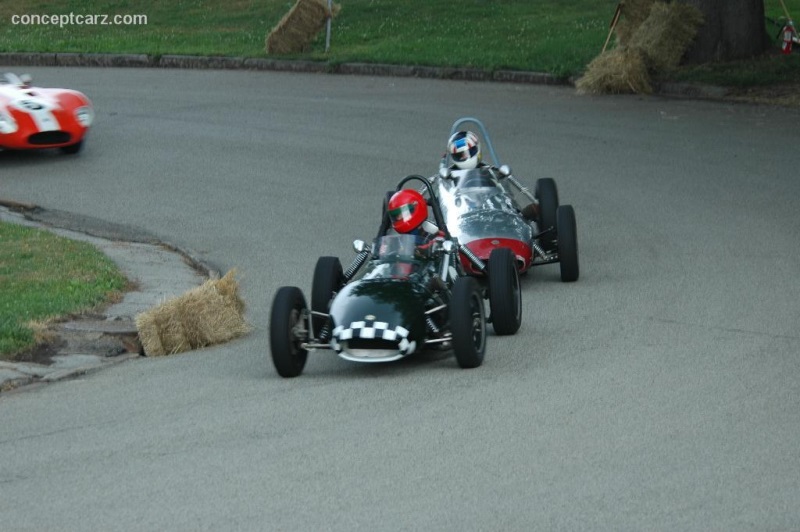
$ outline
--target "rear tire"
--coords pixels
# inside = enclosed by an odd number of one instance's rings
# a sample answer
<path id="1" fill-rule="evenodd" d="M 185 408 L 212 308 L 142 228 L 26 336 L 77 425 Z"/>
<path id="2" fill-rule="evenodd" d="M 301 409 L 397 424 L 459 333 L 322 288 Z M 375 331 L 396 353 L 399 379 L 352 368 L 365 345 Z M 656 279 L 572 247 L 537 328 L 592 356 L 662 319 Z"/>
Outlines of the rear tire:
<path id="1" fill-rule="evenodd" d="M 382 207 L 382 214 L 381 218 L 382 222 L 386 219 L 388 208 L 388 204 L 390 200 L 395 193 L 396 192 L 391 190 L 386 192 L 384 200 Z"/>
<path id="2" fill-rule="evenodd" d="M 507 248 L 499 248 L 492 251 L 489 258 L 488 271 L 490 309 L 493 329 L 497 335 L 511 335 L 517 332 L 521 324 L 521 315 L 522 311 L 519 273 L 513 252 Z"/>
<path id="3" fill-rule="evenodd" d="M 562 282 L 573 282 L 577 280 L 579 276 L 578 247 L 577 240 L 576 220 L 573 207 L 570 205 L 563 205 L 558 208 L 557 215 L 558 253 L 561 278 Z"/>
<path id="4" fill-rule="evenodd" d="M 281 287 L 276 294 L 272 306 L 270 324 L 270 343 L 271 355 L 274 366 L 280 376 L 286 378 L 296 377 L 302 373 L 307 360 L 308 351 L 299 346 L 303 340 L 296 332 L 296 328 L 304 321 L 307 330 L 307 322 L 303 315 L 303 311 L 307 308 L 304 296 L 298 287 Z"/>
<path id="5" fill-rule="evenodd" d="M 486 342 L 486 327 L 483 300 L 477 281 L 471 277 L 460 277 L 455 282 L 450 303 L 450 317 L 453 349 L 458 365 L 462 368 L 476 368 L 482 364 L 485 352 Z"/>
<path id="6" fill-rule="evenodd" d="M 343 270 L 340 262 L 337 257 L 324 256 L 319 258 L 316 264 L 314 274 L 312 285 L 311 300 L 311 307 L 314 312 L 328 313 L 330 308 L 330 304 L 333 297 L 341 288 L 344 283 L 344 279 Z M 328 319 L 323 317 L 314 315 L 312 317 L 314 334 L 318 337 Z"/>
<path id="7" fill-rule="evenodd" d="M 559 201 L 557 189 L 555 182 L 552 178 L 541 178 L 536 180 L 535 192 L 535 196 L 539 203 L 539 217 L 537 221 L 538 232 L 553 228 L 552 232 L 542 238 L 541 244 L 545 251 L 549 252 L 555 249 L 555 244 L 557 221 L 556 215 L 559 205 Z"/>

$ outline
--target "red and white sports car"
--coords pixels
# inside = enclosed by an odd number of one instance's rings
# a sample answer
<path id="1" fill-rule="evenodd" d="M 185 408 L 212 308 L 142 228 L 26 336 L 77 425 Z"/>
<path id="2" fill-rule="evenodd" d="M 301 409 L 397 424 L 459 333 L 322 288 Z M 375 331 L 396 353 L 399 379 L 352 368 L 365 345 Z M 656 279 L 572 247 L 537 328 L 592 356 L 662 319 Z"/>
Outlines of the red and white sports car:
<path id="1" fill-rule="evenodd" d="M 74 154 L 81 150 L 86 134 L 94 119 L 94 112 L 90 100 L 82 93 L 74 90 L 54 88 L 41 88 L 32 86 L 30 77 L 6 73 L 0 80 L 0 149 L 18 150 L 27 149 L 59 148 L 63 153 Z"/>

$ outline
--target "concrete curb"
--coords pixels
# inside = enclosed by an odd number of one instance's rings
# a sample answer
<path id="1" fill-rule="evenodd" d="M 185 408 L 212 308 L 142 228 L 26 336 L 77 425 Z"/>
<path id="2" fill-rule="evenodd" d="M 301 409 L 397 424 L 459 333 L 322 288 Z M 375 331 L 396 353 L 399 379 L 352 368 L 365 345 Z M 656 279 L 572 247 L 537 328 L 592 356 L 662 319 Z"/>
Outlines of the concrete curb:
<path id="1" fill-rule="evenodd" d="M 57 359 L 52 366 L 46 366 L 30 363 L 16 363 L 0 361 L 0 394 L 39 383 L 50 383 L 80 377 L 109 366 L 140 357 L 135 353 L 126 353 L 112 357 L 104 357 L 96 355 L 79 355 L 67 357 L 55 357 Z"/>
<path id="2" fill-rule="evenodd" d="M 215 56 L 124 54 L 76 53 L 25 53 L 6 52 L 0 54 L 0 65 L 11 66 L 66 66 L 207 69 L 229 69 L 296 72 L 427 78 L 473 81 L 496 81 L 518 83 L 570 85 L 570 80 L 558 78 L 546 73 L 505 70 L 492 71 L 480 69 L 361 63 L 335 63 L 301 60 Z"/>
<path id="3" fill-rule="evenodd" d="M 77 215 L 57 210 L 48 210 L 36 205 L 0 198 L 0 207 L 4 207 L 23 216 L 27 220 L 48 226 L 82 233 L 99 238 L 155 245 L 160 246 L 183 256 L 189 266 L 210 279 L 218 279 L 221 275 L 220 270 L 199 258 L 195 252 L 162 240 L 148 232 L 132 227 L 90 217 Z"/>
<path id="4" fill-rule="evenodd" d="M 74 215 L 60 211 L 47 210 L 35 205 L 0 198 L 0 220 L 50 230 L 62 236 L 92 242 L 104 253 L 117 263 L 128 278 L 137 283 L 136 289 L 125 293 L 122 301 L 112 304 L 96 315 L 83 314 L 49 325 L 48 330 L 55 336 L 46 346 L 39 346 L 31 354 L 31 361 L 0 361 L 0 393 L 37 383 L 44 383 L 73 378 L 119 362 L 140 356 L 143 351 L 135 321 L 136 315 L 158 305 L 168 298 L 177 296 L 211 278 L 219 278 L 219 271 L 198 258 L 195 254 L 163 241 L 142 230 L 84 216 Z"/>
<path id="5" fill-rule="evenodd" d="M 317 61 L 248 57 L 130 54 L 78 53 L 47 53 L 5 52 L 0 54 L 0 66 L 55 66 L 157 68 L 191 69 L 244 70 L 397 77 L 406 77 L 471 81 L 486 81 L 525 84 L 575 86 L 574 78 L 560 78 L 548 73 L 510 70 L 491 70 L 464 68 L 419 66 L 363 63 L 334 63 Z M 723 100 L 729 95 L 727 88 L 700 84 L 667 82 L 654 84 L 654 94 L 669 97 L 714 100 Z"/>

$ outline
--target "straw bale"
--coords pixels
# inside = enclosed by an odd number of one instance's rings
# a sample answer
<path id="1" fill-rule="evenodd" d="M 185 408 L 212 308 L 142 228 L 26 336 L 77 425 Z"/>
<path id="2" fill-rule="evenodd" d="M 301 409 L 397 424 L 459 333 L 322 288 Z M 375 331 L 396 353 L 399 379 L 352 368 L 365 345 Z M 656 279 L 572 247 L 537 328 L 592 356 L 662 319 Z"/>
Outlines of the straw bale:
<path id="1" fill-rule="evenodd" d="M 636 48 L 642 51 L 647 61 L 648 67 L 651 71 L 661 72 L 678 67 L 683 56 L 695 37 L 699 28 L 703 22 L 703 16 L 701 11 L 694 7 L 686 4 L 655 2 L 652 7 L 649 15 L 631 36 L 627 46 L 631 48 Z"/>
<path id="2" fill-rule="evenodd" d="M 324 26 L 328 17 L 336 17 L 341 7 L 334 3 L 329 11 L 327 0 L 298 0 L 292 8 L 279 22 L 266 37 L 266 53 L 276 55 L 298 53 L 302 52 L 307 48 Z"/>
<path id="3" fill-rule="evenodd" d="M 640 51 L 626 48 L 616 48 L 598 55 L 588 66 L 586 72 L 576 83 L 576 89 L 580 94 L 593 93 L 643 93 L 650 94 L 652 90 L 645 60 Z"/>
<path id="4" fill-rule="evenodd" d="M 695 37 L 703 21 L 702 13 L 694 7 L 683 3 L 668 3 L 651 0 L 625 0 L 621 11 L 626 24 L 617 24 L 618 47 L 595 58 L 587 67 L 586 74 L 575 83 L 579 93 L 652 93 L 650 75 L 676 68 Z"/>
<path id="5" fill-rule="evenodd" d="M 615 29 L 619 45 L 623 46 L 627 44 L 633 34 L 650 14 L 651 9 L 656 0 L 622 0 L 621 5 L 620 19 Z"/>
<path id="6" fill-rule="evenodd" d="M 231 270 L 221 279 L 210 280 L 178 297 L 169 300 L 137 316 L 135 321 L 144 352 L 149 356 L 161 356 L 178 353 L 225 342 L 249 332 L 249 327 L 243 317 L 245 306 L 238 292 L 238 284 L 235 278 L 235 270 Z"/>

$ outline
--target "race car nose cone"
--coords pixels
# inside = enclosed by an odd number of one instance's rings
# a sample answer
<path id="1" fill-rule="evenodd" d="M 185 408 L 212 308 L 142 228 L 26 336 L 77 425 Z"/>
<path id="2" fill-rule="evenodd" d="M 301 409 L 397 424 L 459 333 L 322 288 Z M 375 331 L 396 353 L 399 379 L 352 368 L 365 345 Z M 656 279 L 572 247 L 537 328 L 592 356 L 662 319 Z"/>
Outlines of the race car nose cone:
<path id="1" fill-rule="evenodd" d="M 387 361 L 399 359 L 414 352 L 416 348 L 416 342 L 408 340 L 409 331 L 402 326 L 390 327 L 388 323 L 379 321 L 371 322 L 361 321 L 352 323 L 348 326 L 339 325 L 332 332 L 332 344 L 335 351 L 341 356 L 349 360 L 364 361 Z"/>
<path id="2" fill-rule="evenodd" d="M 330 314 L 334 328 L 332 334 L 334 349 L 342 356 L 351 360 L 385 361 L 400 358 L 412 353 L 424 338 L 425 330 L 423 294 L 411 282 L 362 280 L 347 285 L 336 296 L 331 306 Z"/>

